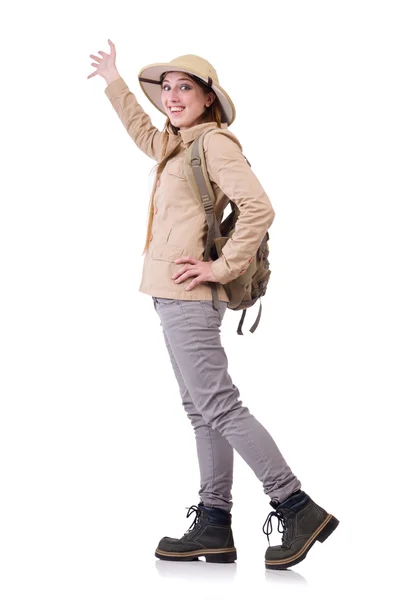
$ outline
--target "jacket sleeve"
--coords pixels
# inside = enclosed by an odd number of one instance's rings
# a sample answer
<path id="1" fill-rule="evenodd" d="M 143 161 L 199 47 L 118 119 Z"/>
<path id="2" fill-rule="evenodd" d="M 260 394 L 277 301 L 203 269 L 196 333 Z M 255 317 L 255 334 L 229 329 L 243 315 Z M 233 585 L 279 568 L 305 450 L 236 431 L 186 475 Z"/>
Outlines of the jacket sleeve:
<path id="1" fill-rule="evenodd" d="M 138 103 L 135 96 L 129 89 L 125 81 L 120 77 L 106 87 L 104 91 L 128 133 L 138 147 L 151 158 L 159 161 L 161 150 L 161 143 L 162 133 L 153 125 L 149 116 Z"/>
<path id="2" fill-rule="evenodd" d="M 215 132 L 204 137 L 204 148 L 208 173 L 211 180 L 215 182 L 227 197 L 236 204 L 240 212 L 233 235 L 223 247 L 221 256 L 210 264 L 217 281 L 223 284 L 227 283 L 239 276 L 241 272 L 248 267 L 249 261 L 256 253 L 262 240 L 274 219 L 275 213 L 268 197 L 243 155 L 241 146 L 235 136 L 229 132 Z"/>

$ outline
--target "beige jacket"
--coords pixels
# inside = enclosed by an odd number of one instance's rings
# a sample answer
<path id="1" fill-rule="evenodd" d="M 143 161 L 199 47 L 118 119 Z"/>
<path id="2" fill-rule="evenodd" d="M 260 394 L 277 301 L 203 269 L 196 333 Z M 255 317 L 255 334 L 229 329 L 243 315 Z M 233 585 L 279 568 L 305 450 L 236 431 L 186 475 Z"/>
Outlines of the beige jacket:
<path id="1" fill-rule="evenodd" d="M 193 300 L 212 300 L 211 288 L 208 282 L 201 283 L 190 291 L 184 291 L 192 277 L 177 285 L 171 276 L 182 267 L 174 262 L 176 258 L 187 255 L 203 260 L 207 225 L 204 210 L 191 191 L 184 173 L 184 157 L 186 149 L 200 133 L 216 127 L 216 123 L 203 123 L 173 134 L 171 130 L 165 158 L 160 162 L 163 134 L 152 123 L 149 117 L 141 107 L 123 79 L 119 78 L 105 88 L 105 93 L 131 138 L 144 153 L 159 162 L 151 199 L 154 205 L 154 214 L 151 239 L 148 250 L 145 254 L 141 283 L 138 291 L 154 296 L 176 299 Z M 214 131 L 205 136 L 204 147 L 208 172 L 216 195 L 215 214 L 220 222 L 229 197 L 238 206 L 240 213 L 234 234 L 224 246 L 222 256 L 211 264 L 218 286 L 219 300 L 229 300 L 222 284 L 232 280 L 246 268 L 274 219 L 275 213 L 268 197 L 257 178 L 244 158 L 241 145 L 225 124 L 222 135 Z"/>

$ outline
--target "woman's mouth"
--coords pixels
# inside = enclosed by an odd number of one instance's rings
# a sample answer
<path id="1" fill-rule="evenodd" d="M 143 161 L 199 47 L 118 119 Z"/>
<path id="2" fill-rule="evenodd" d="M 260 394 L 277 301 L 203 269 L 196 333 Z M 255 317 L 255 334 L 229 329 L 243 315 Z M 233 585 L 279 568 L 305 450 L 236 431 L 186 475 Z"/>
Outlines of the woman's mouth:
<path id="1" fill-rule="evenodd" d="M 186 107 L 173 107 L 169 109 L 169 111 L 172 116 L 176 116 L 180 114 L 184 109 Z"/>

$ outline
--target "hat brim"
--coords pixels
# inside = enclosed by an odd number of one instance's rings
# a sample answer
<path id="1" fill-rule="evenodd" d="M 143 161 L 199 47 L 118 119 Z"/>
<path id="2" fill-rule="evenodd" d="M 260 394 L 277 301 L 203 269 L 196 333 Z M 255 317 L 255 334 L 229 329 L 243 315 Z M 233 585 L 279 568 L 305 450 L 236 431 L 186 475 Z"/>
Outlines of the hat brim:
<path id="1" fill-rule="evenodd" d="M 208 84 L 206 80 L 201 75 L 190 68 L 177 67 L 169 63 L 157 63 L 144 67 L 140 72 L 138 77 L 141 88 L 147 97 L 164 115 L 168 116 L 161 101 L 161 84 L 160 77 L 166 71 L 173 71 L 182 72 L 193 75 L 199 78 L 206 84 Z M 222 116 L 222 122 L 226 122 L 229 126 L 234 121 L 236 114 L 235 108 L 233 103 L 225 90 L 213 81 L 211 88 L 217 96 L 221 106 Z"/>

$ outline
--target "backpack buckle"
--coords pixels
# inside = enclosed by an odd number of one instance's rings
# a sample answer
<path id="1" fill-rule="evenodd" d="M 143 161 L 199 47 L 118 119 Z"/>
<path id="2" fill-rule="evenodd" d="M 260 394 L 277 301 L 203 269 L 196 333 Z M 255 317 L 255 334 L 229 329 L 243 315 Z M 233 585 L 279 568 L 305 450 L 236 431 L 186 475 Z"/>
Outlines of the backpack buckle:
<path id="1" fill-rule="evenodd" d="M 200 167 L 201 165 L 201 158 L 199 157 L 193 157 L 191 160 L 191 166 L 194 167 Z"/>
<path id="2" fill-rule="evenodd" d="M 207 195 L 203 196 L 202 197 L 202 201 L 204 206 L 205 212 L 212 212 L 213 210 L 213 203 L 209 196 Z"/>

